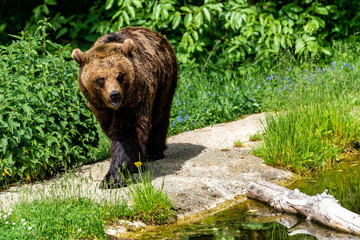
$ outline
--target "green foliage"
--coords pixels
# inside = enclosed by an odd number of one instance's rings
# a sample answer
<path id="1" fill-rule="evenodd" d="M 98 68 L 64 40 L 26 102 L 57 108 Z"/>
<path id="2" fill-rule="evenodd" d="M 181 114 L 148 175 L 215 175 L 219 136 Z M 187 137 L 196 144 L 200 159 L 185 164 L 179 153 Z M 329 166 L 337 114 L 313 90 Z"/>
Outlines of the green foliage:
<path id="1" fill-rule="evenodd" d="M 50 23 L 57 29 L 54 38 L 79 44 L 83 48 L 87 48 L 102 34 L 113 32 L 127 26 L 142 26 L 150 28 L 165 34 L 174 46 L 180 62 L 191 64 L 204 60 L 209 56 L 214 56 L 212 61 L 234 64 L 249 58 L 260 58 L 284 51 L 289 51 L 298 57 L 304 59 L 312 55 L 332 55 L 331 41 L 337 38 L 343 38 L 352 35 L 356 36 L 360 25 L 358 10 L 360 6 L 359 1 L 330 0 L 278 1 L 257 0 L 252 6 L 247 0 L 209 0 L 199 1 L 191 0 L 186 2 L 171 0 L 116 0 L 96 1 L 92 3 L 88 1 L 80 1 L 76 3 L 69 1 L 44 0 L 32 5 L 34 14 L 27 22 L 25 30 L 34 29 L 36 22 L 44 17 L 51 17 Z M 6 31 L 6 22 L 4 28 L 0 31 Z"/>
<path id="2" fill-rule="evenodd" d="M 19 36 L 12 36 L 18 39 L 8 46 L 0 45 L 0 63 L 1 69 L 0 76 L 1 80 L 0 85 L 0 134 L 1 138 L 0 161 L 0 187 L 4 187 L 9 182 L 22 179 L 28 181 L 44 178 L 73 165 L 91 161 L 94 156 L 88 153 L 98 142 L 97 128 L 93 117 L 79 92 L 76 81 L 77 68 L 74 63 L 67 60 L 70 56 L 70 51 L 68 47 L 63 47 L 46 39 L 46 31 L 47 23 L 43 23 L 34 35 L 23 33 Z"/>

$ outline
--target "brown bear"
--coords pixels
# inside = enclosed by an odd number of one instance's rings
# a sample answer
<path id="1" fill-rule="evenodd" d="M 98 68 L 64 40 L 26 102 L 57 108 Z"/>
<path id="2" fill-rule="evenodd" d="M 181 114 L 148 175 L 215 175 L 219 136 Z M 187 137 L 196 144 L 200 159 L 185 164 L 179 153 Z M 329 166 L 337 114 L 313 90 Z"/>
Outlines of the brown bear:
<path id="1" fill-rule="evenodd" d="M 137 167 L 133 164 L 139 161 L 160 159 L 164 157 L 164 151 L 166 147 L 166 139 L 172 101 L 177 84 L 178 67 L 175 53 L 169 42 L 160 34 L 146 28 L 136 27 L 128 27 L 113 33 L 104 35 L 97 40 L 91 49 L 84 53 L 79 49 L 73 49 L 72 57 L 78 64 L 80 68 L 78 79 L 79 88 L 87 100 L 89 107 L 96 117 L 106 135 L 112 140 L 111 153 L 111 164 L 109 170 L 101 184 L 101 187 L 120 187 L 126 185 L 121 176 L 127 168 L 131 174 L 137 172 Z"/>

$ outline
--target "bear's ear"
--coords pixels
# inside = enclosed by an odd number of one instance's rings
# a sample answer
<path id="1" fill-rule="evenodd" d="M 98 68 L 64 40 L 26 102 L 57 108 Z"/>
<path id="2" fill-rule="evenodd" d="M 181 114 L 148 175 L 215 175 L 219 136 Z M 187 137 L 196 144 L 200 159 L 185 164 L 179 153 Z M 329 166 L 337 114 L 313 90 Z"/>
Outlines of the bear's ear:
<path id="1" fill-rule="evenodd" d="M 86 59 L 86 54 L 79 49 L 77 48 L 78 49 L 74 49 L 72 53 L 72 58 L 77 62 L 79 66 L 82 66 L 84 63 Z"/>
<path id="2" fill-rule="evenodd" d="M 120 47 L 124 53 L 125 55 L 129 55 L 131 52 L 134 46 L 134 44 L 133 40 L 129 39 L 125 39 L 123 43 L 120 46 Z"/>

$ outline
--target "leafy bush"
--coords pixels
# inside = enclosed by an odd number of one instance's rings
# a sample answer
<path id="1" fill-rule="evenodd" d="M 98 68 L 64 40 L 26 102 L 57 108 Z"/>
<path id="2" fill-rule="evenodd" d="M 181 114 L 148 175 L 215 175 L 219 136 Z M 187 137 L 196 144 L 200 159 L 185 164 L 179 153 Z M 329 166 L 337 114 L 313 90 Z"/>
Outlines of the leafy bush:
<path id="1" fill-rule="evenodd" d="M 67 60 L 70 55 L 70 50 L 46 39 L 46 24 L 39 27 L 35 35 L 23 33 L 19 36 L 12 36 L 18 39 L 8 46 L 0 45 L 0 64 L 1 68 L 0 75 L 1 80 L 0 87 L 0 187 L 4 187 L 10 181 L 22 179 L 29 181 L 36 179 L 42 179 L 60 170 L 65 169 L 75 164 L 91 161 L 92 157 L 89 152 L 98 142 L 98 133 L 94 118 L 90 112 L 78 90 L 76 79 L 77 69 L 74 63 Z"/>
<path id="2" fill-rule="evenodd" d="M 301 58 L 306 58 L 310 55 L 332 55 L 331 41 L 337 38 L 344 38 L 352 35 L 357 36 L 360 25 L 358 10 L 360 6 L 359 1 L 333 0 L 329 1 L 321 0 L 312 0 L 294 1 L 290 0 L 278 1 L 256 0 L 206 0 L 202 1 L 192 0 L 186 1 L 160 0 L 111 0 L 90 2 L 82 0 L 77 2 L 69 1 L 44 0 L 24 2 L 33 10 L 33 16 L 23 24 L 26 30 L 33 29 L 36 22 L 45 17 L 51 17 L 50 21 L 56 28 L 54 38 L 76 43 L 85 48 L 89 48 L 89 43 L 93 43 L 99 35 L 115 31 L 126 26 L 145 26 L 165 34 L 175 47 L 179 60 L 184 63 L 197 63 L 199 59 L 203 62 L 208 58 L 233 64 L 237 62 L 241 62 L 245 59 L 273 55 L 285 50 L 294 54 Z M 0 16 L 6 20 L 7 15 L 13 16 L 19 14 L 13 9 L 20 6 L 16 2 L 4 4 L 4 7 L 9 6 Z M 16 25 L 19 30 L 18 17 L 0 25 L 0 32 L 12 31 L 6 27 Z"/>

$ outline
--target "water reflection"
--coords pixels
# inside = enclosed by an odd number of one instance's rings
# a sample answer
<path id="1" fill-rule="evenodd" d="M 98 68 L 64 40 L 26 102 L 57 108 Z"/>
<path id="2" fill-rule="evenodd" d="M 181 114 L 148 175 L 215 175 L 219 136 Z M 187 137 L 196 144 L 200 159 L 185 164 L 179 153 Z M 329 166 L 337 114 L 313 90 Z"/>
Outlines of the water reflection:
<path id="1" fill-rule="evenodd" d="M 360 239 L 360 237 L 345 234 L 319 225 L 291 215 L 282 214 L 269 207 L 252 200 L 248 201 L 239 205 L 208 217 L 196 223 L 169 229 L 165 229 L 155 236 L 147 237 L 143 239 L 168 239 L 197 240 L 233 240 L 237 239 L 252 240 L 267 240 L 304 239 Z M 326 189 L 346 208 L 353 212 L 360 213 L 360 182 L 358 176 L 360 169 L 359 158 L 344 164 L 339 164 L 334 168 L 320 173 L 312 178 L 297 183 L 289 187 L 292 189 L 297 188 L 301 191 L 309 195 L 315 195 L 322 192 Z"/>

